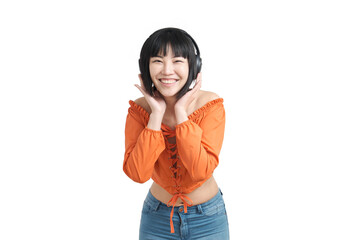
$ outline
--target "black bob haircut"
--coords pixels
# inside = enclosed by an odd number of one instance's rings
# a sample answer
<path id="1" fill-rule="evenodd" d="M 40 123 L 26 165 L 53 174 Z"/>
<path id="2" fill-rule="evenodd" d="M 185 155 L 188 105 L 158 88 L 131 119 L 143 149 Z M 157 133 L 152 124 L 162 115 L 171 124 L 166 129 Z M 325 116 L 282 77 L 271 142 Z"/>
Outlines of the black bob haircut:
<path id="1" fill-rule="evenodd" d="M 154 32 L 154 33 L 150 35 L 143 45 L 141 50 L 139 62 L 139 66 L 142 80 L 143 80 L 143 84 L 147 92 L 152 96 L 154 96 L 154 92 L 156 89 L 153 85 L 151 77 L 149 68 L 150 58 L 157 56 L 160 54 L 166 55 L 168 47 L 172 47 L 171 48 L 176 57 L 183 57 L 188 59 L 189 69 L 189 73 L 187 81 L 183 88 L 176 95 L 177 99 L 181 98 L 185 94 L 189 91 L 189 88 L 194 80 L 196 79 L 198 73 L 201 69 L 201 63 L 200 52 L 194 39 L 187 33 L 183 30 L 176 28 L 164 28 Z"/>

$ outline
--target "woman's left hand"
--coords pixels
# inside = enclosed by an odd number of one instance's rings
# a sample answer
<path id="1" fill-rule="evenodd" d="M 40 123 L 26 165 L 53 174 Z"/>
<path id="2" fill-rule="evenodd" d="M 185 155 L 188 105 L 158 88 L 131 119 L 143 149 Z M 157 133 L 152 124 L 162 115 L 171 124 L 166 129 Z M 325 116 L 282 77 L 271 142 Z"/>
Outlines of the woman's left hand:
<path id="1" fill-rule="evenodd" d="M 177 101 L 174 107 L 177 121 L 178 125 L 179 124 L 182 122 L 187 120 L 187 110 L 190 104 L 195 100 L 196 94 L 200 89 L 201 88 L 201 84 L 202 78 L 201 73 L 199 73 L 196 80 L 196 84 L 195 84 L 194 88 L 189 91 Z"/>

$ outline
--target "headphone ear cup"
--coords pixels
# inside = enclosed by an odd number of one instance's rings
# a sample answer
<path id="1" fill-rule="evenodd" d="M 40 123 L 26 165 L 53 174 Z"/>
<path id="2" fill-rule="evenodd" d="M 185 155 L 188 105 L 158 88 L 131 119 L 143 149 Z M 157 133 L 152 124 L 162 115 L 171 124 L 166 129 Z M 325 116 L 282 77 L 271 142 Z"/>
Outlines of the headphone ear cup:
<path id="1" fill-rule="evenodd" d="M 202 72 L 201 71 L 202 64 L 202 60 L 199 55 L 198 57 L 197 55 L 198 61 L 197 60 L 198 66 L 198 73 Z"/>
<path id="2" fill-rule="evenodd" d="M 194 76 L 196 80 L 198 73 L 202 72 L 201 71 L 202 63 L 202 58 L 201 60 L 200 56 L 197 55 L 196 58 L 196 65 L 195 76 Z"/>

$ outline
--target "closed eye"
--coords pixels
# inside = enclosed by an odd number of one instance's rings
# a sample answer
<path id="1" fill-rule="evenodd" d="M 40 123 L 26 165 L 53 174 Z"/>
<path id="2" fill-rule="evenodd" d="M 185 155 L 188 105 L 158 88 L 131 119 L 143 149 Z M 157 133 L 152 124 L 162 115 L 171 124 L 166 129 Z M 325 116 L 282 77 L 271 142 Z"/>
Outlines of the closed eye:
<path id="1" fill-rule="evenodd" d="M 177 56 L 173 58 L 173 61 L 176 63 L 185 63 L 186 59 L 183 57 Z"/>

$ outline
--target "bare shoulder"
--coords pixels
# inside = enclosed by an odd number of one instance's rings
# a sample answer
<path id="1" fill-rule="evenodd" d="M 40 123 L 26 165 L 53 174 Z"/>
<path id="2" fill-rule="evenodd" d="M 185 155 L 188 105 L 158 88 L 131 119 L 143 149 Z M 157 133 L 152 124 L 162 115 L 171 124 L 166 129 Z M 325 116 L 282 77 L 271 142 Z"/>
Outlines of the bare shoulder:
<path id="1" fill-rule="evenodd" d="M 200 92 L 199 96 L 197 100 L 197 108 L 199 108 L 203 106 L 209 102 L 219 98 L 221 97 L 217 94 L 213 92 L 208 91 L 200 90 Z"/>
<path id="2" fill-rule="evenodd" d="M 136 104 L 140 106 L 144 109 L 149 113 L 151 113 L 151 109 L 146 100 L 145 97 L 141 97 L 133 101 L 136 103 Z"/>

